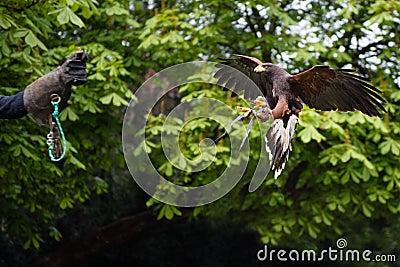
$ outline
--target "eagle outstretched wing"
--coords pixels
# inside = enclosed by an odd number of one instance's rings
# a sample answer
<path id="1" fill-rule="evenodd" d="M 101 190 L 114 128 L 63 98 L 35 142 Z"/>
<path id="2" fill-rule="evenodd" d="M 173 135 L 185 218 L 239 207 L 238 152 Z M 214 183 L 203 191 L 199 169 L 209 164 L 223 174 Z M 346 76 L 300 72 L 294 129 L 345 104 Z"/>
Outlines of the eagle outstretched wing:
<path id="1" fill-rule="evenodd" d="M 315 66 L 305 71 L 291 76 L 290 83 L 290 87 L 293 93 L 301 98 L 303 102 L 312 108 L 325 111 L 333 110 L 346 111 L 353 111 L 358 110 L 365 114 L 370 115 L 380 116 L 378 108 L 385 111 L 383 105 L 385 101 L 380 94 L 383 93 L 378 89 L 370 84 L 370 80 L 364 77 L 354 74 L 354 70 L 348 69 L 344 69 L 334 70 L 327 66 Z"/>

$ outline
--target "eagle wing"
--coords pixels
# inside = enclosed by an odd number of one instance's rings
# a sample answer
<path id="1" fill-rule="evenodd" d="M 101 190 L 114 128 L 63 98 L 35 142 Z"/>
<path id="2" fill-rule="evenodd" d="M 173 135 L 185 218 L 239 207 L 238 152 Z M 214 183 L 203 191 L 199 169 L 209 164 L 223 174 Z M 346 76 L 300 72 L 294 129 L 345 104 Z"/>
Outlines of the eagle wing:
<path id="1" fill-rule="evenodd" d="M 313 108 L 325 111 L 333 110 L 346 111 L 350 111 L 359 110 L 365 114 L 379 116 L 378 108 L 385 111 L 383 105 L 386 101 L 382 98 L 380 90 L 370 84 L 370 80 L 364 77 L 354 74 L 352 69 L 344 69 L 334 70 L 327 66 L 315 66 L 305 71 L 291 76 L 290 81 L 292 92 L 300 97 L 304 103 Z"/>
<path id="2" fill-rule="evenodd" d="M 225 87 L 232 90 L 236 93 L 238 93 L 243 90 L 246 98 L 250 98 L 254 99 L 260 95 L 256 90 L 252 90 L 251 80 L 261 91 L 268 101 L 268 102 L 272 101 L 272 83 L 269 81 L 267 76 L 261 73 L 254 72 L 254 68 L 259 65 L 263 64 L 259 59 L 242 55 L 236 55 L 235 53 L 233 58 L 225 59 L 219 59 L 220 63 L 216 64 L 216 68 L 220 68 L 213 76 L 218 79 L 218 84 L 223 85 L 225 84 Z M 251 81 L 242 75 L 234 70 L 235 69 L 246 75 Z M 270 105 L 273 103 L 269 103 Z"/>

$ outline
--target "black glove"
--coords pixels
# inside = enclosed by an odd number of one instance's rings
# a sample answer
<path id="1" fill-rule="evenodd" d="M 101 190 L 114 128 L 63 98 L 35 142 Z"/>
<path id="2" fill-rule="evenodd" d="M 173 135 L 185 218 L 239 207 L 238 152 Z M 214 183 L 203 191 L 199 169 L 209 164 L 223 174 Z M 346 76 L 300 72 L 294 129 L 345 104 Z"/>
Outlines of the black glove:
<path id="1" fill-rule="evenodd" d="M 62 78 L 65 83 L 69 85 L 74 85 L 78 86 L 84 84 L 86 81 L 87 74 L 86 69 L 86 62 L 88 59 L 88 55 L 86 51 L 78 51 L 73 55 L 66 60 L 61 66 L 60 68 L 62 69 L 65 74 Z"/>
<path id="2" fill-rule="evenodd" d="M 88 58 L 86 51 L 79 51 L 70 57 L 60 66 L 56 69 L 40 78 L 31 84 L 27 86 L 24 92 L 24 105 L 28 113 L 39 123 L 44 125 L 48 125 L 51 114 L 53 110 L 53 106 L 51 104 L 51 96 L 56 93 L 60 98 L 59 109 L 62 110 L 66 105 L 71 93 L 71 85 L 81 85 L 86 82 L 87 73 L 86 72 L 86 62 Z"/>

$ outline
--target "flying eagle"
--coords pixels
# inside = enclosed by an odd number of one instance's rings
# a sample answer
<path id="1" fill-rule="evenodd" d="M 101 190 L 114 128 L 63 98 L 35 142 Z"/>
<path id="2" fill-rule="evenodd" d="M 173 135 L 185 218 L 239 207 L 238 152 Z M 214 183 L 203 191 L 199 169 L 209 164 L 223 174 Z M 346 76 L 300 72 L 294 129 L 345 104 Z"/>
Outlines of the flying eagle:
<path id="1" fill-rule="evenodd" d="M 354 69 L 333 69 L 328 66 L 318 65 L 294 75 L 290 74 L 278 66 L 271 63 L 263 63 L 258 58 L 240 55 L 233 55 L 234 57 L 227 59 L 220 59 L 220 63 L 215 66 L 220 69 L 213 76 L 218 79 L 218 83 L 229 89 L 233 89 L 246 90 L 249 80 L 233 69 L 239 70 L 252 80 L 259 88 L 264 96 L 258 96 L 254 102 L 256 108 L 250 109 L 251 113 L 261 121 L 274 120 L 266 135 L 266 148 L 272 168 L 275 172 L 275 179 L 279 176 L 284 167 L 291 149 L 291 143 L 298 120 L 298 115 L 301 111 L 304 103 L 314 109 L 325 111 L 335 110 L 344 111 L 353 111 L 358 110 L 370 116 L 380 116 L 379 109 L 385 111 L 383 104 L 385 103 L 380 90 L 370 84 L 370 79 L 354 74 Z"/>

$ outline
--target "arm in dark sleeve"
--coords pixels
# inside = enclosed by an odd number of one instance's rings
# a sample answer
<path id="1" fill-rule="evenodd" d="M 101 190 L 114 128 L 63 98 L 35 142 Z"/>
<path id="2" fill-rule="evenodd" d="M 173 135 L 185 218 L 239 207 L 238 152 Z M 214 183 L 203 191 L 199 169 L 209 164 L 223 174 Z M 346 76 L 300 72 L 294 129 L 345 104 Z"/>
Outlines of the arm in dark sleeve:
<path id="1" fill-rule="evenodd" d="M 23 99 L 24 91 L 22 91 L 12 96 L 0 96 L 0 119 L 17 119 L 22 117 L 26 115 L 28 113 L 27 112 L 24 105 Z"/>

